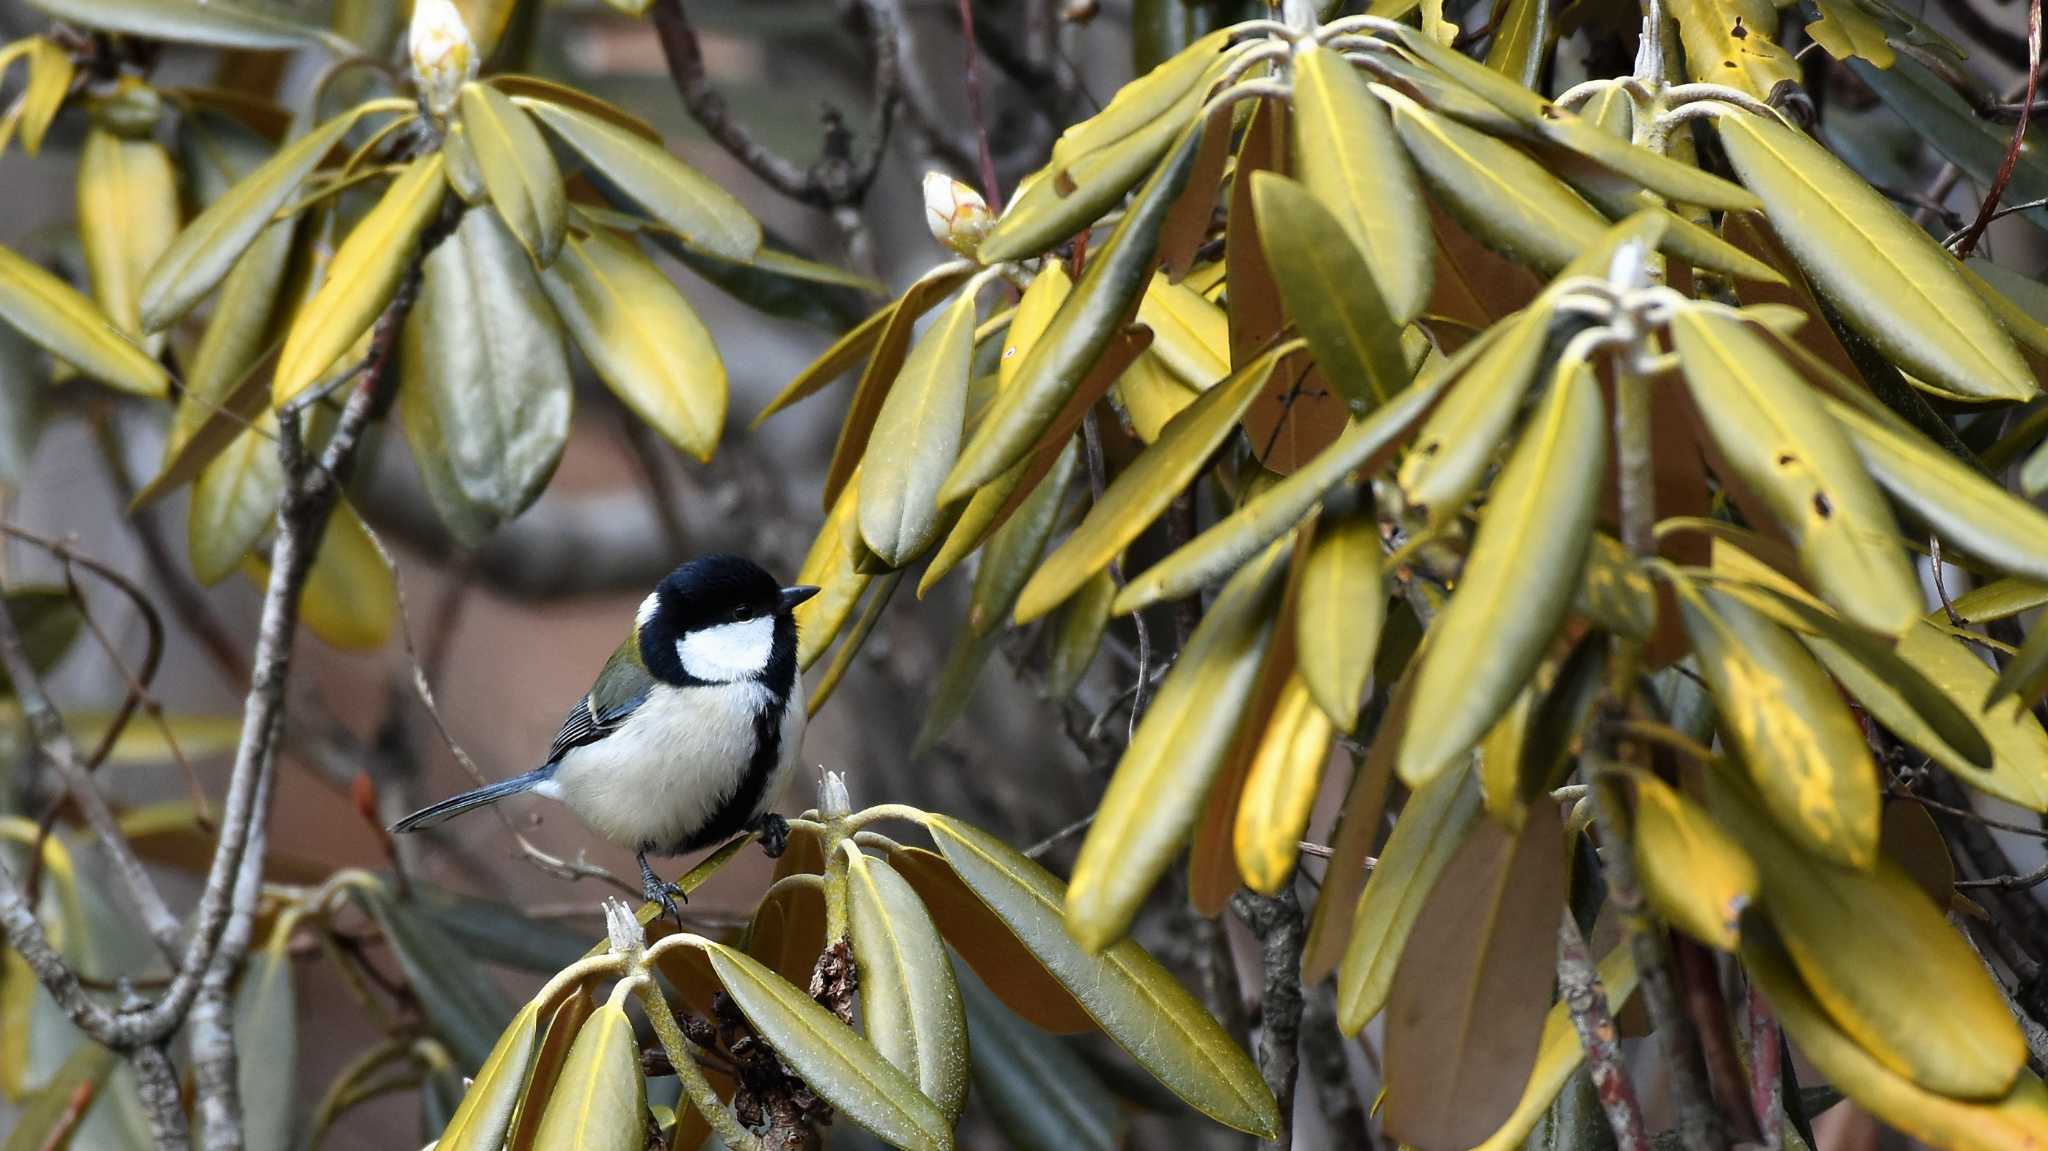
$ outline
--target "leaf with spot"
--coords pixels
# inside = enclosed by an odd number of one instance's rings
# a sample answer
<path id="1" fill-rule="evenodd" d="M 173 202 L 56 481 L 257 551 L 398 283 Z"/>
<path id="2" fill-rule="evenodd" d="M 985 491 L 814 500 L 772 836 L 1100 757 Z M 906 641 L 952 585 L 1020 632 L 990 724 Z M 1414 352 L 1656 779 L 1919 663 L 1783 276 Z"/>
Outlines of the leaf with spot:
<path id="1" fill-rule="evenodd" d="M 1644 894 L 1655 911 L 1680 930 L 1702 942 L 1725 951 L 1733 951 L 1740 939 L 1741 917 L 1755 899 L 1759 883 L 1756 863 L 1698 804 L 1650 773 L 1631 773 L 1635 791 L 1633 851 Z"/>

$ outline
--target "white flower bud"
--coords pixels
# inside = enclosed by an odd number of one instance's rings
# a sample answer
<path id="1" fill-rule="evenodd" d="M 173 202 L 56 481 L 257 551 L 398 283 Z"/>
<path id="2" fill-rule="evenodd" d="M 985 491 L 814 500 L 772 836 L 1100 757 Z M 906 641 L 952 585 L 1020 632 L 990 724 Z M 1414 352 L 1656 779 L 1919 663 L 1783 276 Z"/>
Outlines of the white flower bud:
<path id="1" fill-rule="evenodd" d="M 415 0 L 409 35 L 409 50 L 416 88 L 427 110 L 435 116 L 445 116 L 453 109 L 462 86 L 477 76 L 481 62 L 468 29 L 452 0 Z"/>
<path id="2" fill-rule="evenodd" d="M 923 182 L 924 207 L 927 224 L 936 239 L 961 254 L 972 257 L 995 220 L 984 198 L 972 188 L 940 172 L 927 172 Z"/>

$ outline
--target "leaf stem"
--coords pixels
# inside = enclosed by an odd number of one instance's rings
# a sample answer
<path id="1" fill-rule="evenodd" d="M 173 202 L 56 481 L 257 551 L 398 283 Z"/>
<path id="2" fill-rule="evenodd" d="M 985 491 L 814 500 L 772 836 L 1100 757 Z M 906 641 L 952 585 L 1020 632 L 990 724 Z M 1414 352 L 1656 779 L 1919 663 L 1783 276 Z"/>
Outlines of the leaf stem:
<path id="1" fill-rule="evenodd" d="M 671 1009 L 654 980 L 647 980 L 635 988 L 645 1013 L 676 1073 L 685 1095 L 727 1147 L 737 1151 L 759 1151 L 765 1146 L 760 1138 L 744 1127 L 712 1086 L 697 1060 L 702 1053 L 683 1033 Z"/>

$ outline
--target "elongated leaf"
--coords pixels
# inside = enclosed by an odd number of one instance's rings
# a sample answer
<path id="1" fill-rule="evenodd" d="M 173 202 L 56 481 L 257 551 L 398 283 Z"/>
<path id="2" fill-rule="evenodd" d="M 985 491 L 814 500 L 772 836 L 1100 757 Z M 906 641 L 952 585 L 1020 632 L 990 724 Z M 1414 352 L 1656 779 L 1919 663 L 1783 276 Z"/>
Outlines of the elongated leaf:
<path id="1" fill-rule="evenodd" d="M 1127 1121 L 1119 1102 L 1092 1067 L 1063 1041 L 1022 1023 L 967 969 L 961 968 L 958 980 L 974 1051 L 972 1071 L 976 1104 L 985 1107 L 1010 1144 L 1022 1151 L 1111 1151 L 1120 1146 Z"/>
<path id="2" fill-rule="evenodd" d="M 1388 601 L 1381 577 L 1381 545 L 1378 520 L 1368 505 L 1343 515 L 1325 511 L 1306 559 L 1296 603 L 1298 670 L 1311 696 L 1340 730 L 1349 731 L 1357 726 L 1359 704 L 1372 668 Z"/>
<path id="3" fill-rule="evenodd" d="M 1747 113 L 1731 111 L 1717 119 L 1720 140 L 1742 181 L 1759 195 L 1787 247 L 1846 322 L 1910 374 L 1954 394 L 1978 400 L 2027 399 L 2038 390 L 2011 340 L 1970 288 L 1952 257 L 1830 152 L 1798 131 Z"/>
<path id="4" fill-rule="evenodd" d="M 503 1145 L 506 1151 L 532 1151 L 548 1105 L 561 1081 L 561 1074 L 581 1028 L 598 1006 L 585 987 L 575 987 L 545 1021 L 538 1049 L 534 1054 L 518 1097 L 511 1128 Z M 660 964 L 664 974 L 669 974 L 671 964 Z M 706 973 L 705 984 L 716 986 Z"/>
<path id="5" fill-rule="evenodd" d="M 1377 843 L 1392 781 L 1393 748 L 1397 747 L 1413 683 L 1413 673 L 1404 675 L 1390 690 L 1388 703 L 1372 745 L 1363 761 L 1357 763 L 1332 835 L 1331 853 L 1303 947 L 1302 978 L 1306 984 L 1318 983 L 1336 969 L 1346 949 L 1363 890 L 1369 879 L 1369 854 Z"/>
<path id="6" fill-rule="evenodd" d="M 1206 390 L 1231 372 L 1228 321 L 1225 311 L 1185 284 L 1171 283 L 1162 271 L 1155 274 L 1139 302 L 1137 321 L 1153 329 L 1153 341 L 1148 351 L 1181 382 L 1197 391 Z"/>
<path id="7" fill-rule="evenodd" d="M 814 394 L 832 382 L 868 354 L 887 326 L 899 304 L 892 301 L 847 331 L 801 372 L 756 416 L 750 426 L 757 428 L 770 416 Z"/>
<path id="8" fill-rule="evenodd" d="M 1047 691 L 1057 700 L 1070 696 L 1081 681 L 1099 650 L 1110 614 L 1110 606 L 1117 589 L 1109 572 L 1105 570 L 1094 577 L 1070 598 L 1060 610 L 1054 623 L 1047 672 Z"/>
<path id="9" fill-rule="evenodd" d="M 529 74 L 498 74 L 488 77 L 485 82 L 513 97 L 522 104 L 541 101 L 570 108 L 607 122 L 659 147 L 663 142 L 662 134 L 644 119 L 616 105 L 575 87 Z"/>
<path id="10" fill-rule="evenodd" d="M 543 1005 L 537 1000 L 526 1004 L 502 1033 L 470 1085 L 445 1129 L 440 1133 L 436 1151 L 496 1151 L 503 1146 L 517 1107 L 526 1087 L 530 1068 L 539 1043 L 540 1012 Z"/>
<path id="11" fill-rule="evenodd" d="M 972 265 L 958 260 L 928 271 L 906 290 L 876 336 L 873 351 L 862 374 L 835 443 L 822 494 L 822 505 L 830 507 L 863 459 L 873 426 L 907 354 L 916 321 L 941 299 L 949 295 L 970 277 Z"/>
<path id="12" fill-rule="evenodd" d="M 1279 1130 L 1278 1108 L 1254 1065 L 1192 995 L 1133 940 L 1124 939 L 1094 954 L 1084 949 L 1068 932 L 1061 911 L 1066 896 L 1058 880 L 1037 864 L 983 831 L 936 815 L 925 822 L 941 852 L 973 893 L 1082 1005 L 1103 1031 L 1166 1087 L 1201 1112 L 1229 1126 L 1268 1139 Z"/>
<path id="13" fill-rule="evenodd" d="M 1503 321 L 1484 339 L 1467 346 L 1468 366 L 1416 435 L 1415 449 L 1407 456 L 1396 476 L 1409 511 L 1432 521 L 1459 514 L 1464 501 L 1490 462 L 1497 444 L 1509 428 L 1526 389 L 1536 373 L 1549 328 L 1550 315 L 1540 302 L 1515 317 Z"/>
<path id="14" fill-rule="evenodd" d="M 1429 296 L 1434 265 L 1430 227 L 1419 186 L 1395 134 L 1386 108 L 1342 55 L 1303 44 L 1294 54 L 1293 157 L 1302 182 L 1340 221 L 1364 255 L 1395 322 L 1403 325 L 1420 313 Z"/>
<path id="15" fill-rule="evenodd" d="M 944 1114 L 880 1053 L 798 989 L 741 952 L 707 941 L 704 948 L 723 987 L 760 1033 L 815 1092 L 847 1118 L 896 1145 L 913 1151 L 945 1151 L 952 1146 L 951 1126 Z"/>
<path id="16" fill-rule="evenodd" d="M 731 259 L 746 260 L 761 246 L 762 234 L 759 222 L 728 192 L 660 147 L 607 119 L 550 100 L 514 98 L 648 214 L 696 246 Z"/>
<path id="17" fill-rule="evenodd" d="M 1771 816 L 1809 852 L 1851 867 L 1869 867 L 1875 858 L 1879 827 L 1879 784 L 1860 729 L 1831 682 L 1793 636 L 1726 593 L 1679 584 L 1679 600 L 1686 631 L 1698 656 L 1699 670 L 1719 713 L 1719 726 L 1764 797 Z"/>
<path id="18" fill-rule="evenodd" d="M 1773 516 L 1799 549 L 1802 568 L 1817 589 L 1853 623 L 1886 634 L 1897 634 L 1920 613 L 1919 584 L 1906 563 L 1890 513 L 1847 440 L 1793 369 L 1741 322 L 1701 309 L 1689 309 L 1673 317 L 1670 327 L 1690 391 L 1706 427 L 1739 477 L 1770 506 Z"/>
<path id="19" fill-rule="evenodd" d="M 631 1021 L 615 1000 L 598 1008 L 582 1025 L 560 1071 L 558 1081 L 537 1129 L 534 1146 L 542 1151 L 627 1151 L 641 1147 L 645 1140 L 645 1087 Z"/>
<path id="20" fill-rule="evenodd" d="M 956 460 L 965 416 L 967 388 L 977 314 L 974 293 L 964 291 L 913 346 L 884 399 L 867 444 L 860 483 L 859 520 L 862 536 L 876 555 L 893 568 L 908 564 L 929 547 L 942 525 L 938 490 Z"/>
<path id="21" fill-rule="evenodd" d="M 567 441 L 572 393 L 570 370 L 559 320 L 518 241 L 495 213 L 472 211 L 425 262 L 422 285 L 403 336 L 401 361 L 407 383 L 399 395 L 406 431 L 430 501 L 457 538 L 474 547 L 493 527 L 525 510 L 545 487 Z"/>
<path id="22" fill-rule="evenodd" d="M 553 263 L 567 226 L 567 203 L 561 175 L 544 139 L 529 117 L 507 95 L 488 85 L 469 83 L 461 89 L 459 104 L 461 122 L 484 184 L 499 215 L 536 262 L 543 266 Z"/>
<path id="23" fill-rule="evenodd" d="M 168 375 L 147 352 L 124 336 L 99 308 L 64 282 L 9 249 L 0 246 L 0 317 L 26 338 L 95 379 L 129 392 L 152 396 L 165 395 L 169 384 Z"/>
<path id="24" fill-rule="evenodd" d="M 1889 1125 L 1926 1144 L 1968 1151 L 1995 1151 L 2048 1144 L 2048 1091 L 2031 1072 L 2022 1070 L 2012 1088 L 1996 1101 L 1978 1102 L 1957 1099 L 1923 1088 L 1878 1060 L 1835 1019 L 1810 988 L 1801 983 L 1801 974 L 1780 944 L 1755 934 L 1745 939 L 1742 955 L 1744 968 L 1752 974 L 1784 1026 L 1785 1034 L 1826 1080 Z"/>
<path id="25" fill-rule="evenodd" d="M 1399 391 L 1410 376 L 1400 346 L 1400 331 L 1357 249 L 1348 243 L 1341 222 L 1299 185 L 1271 172 L 1253 174 L 1252 193 L 1261 239 L 1269 264 L 1287 269 L 1276 281 L 1288 312 L 1302 332 L 1325 375 L 1343 392 L 1354 414 L 1362 414 Z"/>
<path id="26" fill-rule="evenodd" d="M 1447 385 L 1489 345 L 1477 340 L 1435 372 L 1427 374 L 1363 420 L 1353 423 L 1337 441 L 1295 472 L 1251 500 L 1167 558 L 1129 581 L 1112 606 L 1112 614 L 1123 614 L 1159 601 L 1185 595 L 1225 575 L 1295 526 L 1327 492 L 1355 471 L 1370 472 L 1382 467 L 1415 424 L 1431 409 Z"/>
<path id="27" fill-rule="evenodd" d="M 1198 399 L 1163 430 L 1160 439 L 1117 477 L 1077 530 L 1049 556 L 1025 586 L 1017 604 L 1017 621 L 1022 624 L 1046 614 L 1107 566 L 1163 512 L 1179 492 L 1195 479 L 1265 384 L 1282 354 L 1277 350 L 1258 359 Z"/>
<path id="28" fill-rule="evenodd" d="M 1797 60 L 1775 41 L 1778 17 L 1768 0 L 1675 0 L 1668 10 L 1679 26 L 1688 76 L 1695 81 L 1730 85 L 1763 102 L 1772 99 L 1784 85 L 1798 86 L 1803 78 Z"/>
<path id="29" fill-rule="evenodd" d="M 77 179 L 77 203 L 79 235 L 95 298 L 117 327 L 133 337 L 144 334 L 138 304 L 145 277 L 179 232 L 179 206 L 174 169 L 167 151 L 152 139 L 126 139 L 100 127 L 89 132 L 80 155 Z M 145 347 L 153 348 L 162 341 L 145 340 Z"/>
<path id="30" fill-rule="evenodd" d="M 1284 571 L 1285 549 L 1276 543 L 1261 560 L 1244 568 L 1225 588 L 1189 640 L 1122 756 L 1077 858 L 1067 896 L 1067 924 L 1084 948 L 1097 953 L 1122 937 L 1142 901 L 1181 846 L 1224 756 L 1254 684 L 1273 625 L 1272 615 Z"/>
<path id="31" fill-rule="evenodd" d="M 542 271 L 541 286 L 598 375 L 628 407 L 675 445 L 702 460 L 710 458 L 722 433 L 727 401 L 726 373 L 712 336 L 677 288 L 632 241 L 601 229 L 582 237 L 568 237 L 556 262 Z"/>
<path id="32" fill-rule="evenodd" d="M 160 331 L 185 314 L 221 282 L 313 171 L 360 119 L 364 111 L 359 107 L 328 120 L 279 150 L 273 157 L 239 181 L 188 225 L 150 269 L 140 292 L 140 321 L 145 331 Z"/>
<path id="33" fill-rule="evenodd" d="M 34 6 L 70 24 L 151 39 L 228 48 L 263 50 L 289 50 L 320 42 L 352 51 L 355 46 L 323 32 L 321 28 L 277 15 L 275 8 L 223 0 L 31 0 Z"/>
<path id="34" fill-rule="evenodd" d="M 1339 1029 L 1348 1036 L 1358 1033 L 1387 1003 L 1399 962 L 1420 914 L 1445 867 L 1480 819 L 1480 797 L 1475 775 L 1465 770 L 1441 775 L 1413 794 L 1400 814 L 1358 901 L 1357 913 L 1338 974 Z"/>
<path id="35" fill-rule="evenodd" d="M 1511 1114 L 1538 1055 L 1554 977 L 1551 965 L 1529 960 L 1551 953 L 1566 891 L 1564 840 L 1557 805 L 1546 802 L 1535 804 L 1518 834 L 1492 821 L 1481 821 L 1443 870 L 1397 968 L 1388 1009 L 1386 1037 L 1386 1118 L 1389 1134 L 1412 1146 L 1469 1147 L 1483 1139 Z"/>
<path id="36" fill-rule="evenodd" d="M 258 414 L 252 427 L 238 435 L 232 443 L 205 467 L 194 481 L 187 514 L 187 547 L 193 575 L 203 584 L 214 585 L 236 570 L 274 521 L 286 480 L 274 441 L 278 428 L 276 417 L 267 411 Z"/>
<path id="37" fill-rule="evenodd" d="M 1067 488 L 1079 467 L 1080 449 L 1078 439 L 1070 439 L 1048 474 L 991 536 L 982 551 L 969 597 L 968 630 L 979 636 L 999 632 L 1011 615 L 1023 588 L 1039 565 L 1045 548 L 1060 519 Z"/>
<path id="38" fill-rule="evenodd" d="M 1822 398 L 1826 411 L 1844 427 L 1856 452 L 1873 477 L 1891 495 L 1953 545 L 2015 575 L 2048 581 L 2048 513 L 2006 491 L 1977 471 L 1905 427 L 1830 397 Z"/>
<path id="39" fill-rule="evenodd" d="M 1763 908 L 1797 971 L 1834 1021 L 1882 1064 L 1928 1089 L 1960 1098 L 1994 1099 L 2006 1093 L 2026 1060 L 2026 1047 L 1991 976 L 1936 906 L 1896 861 L 1880 856 L 1865 870 L 1850 870 L 1806 855 L 1758 810 L 1756 795 L 1729 773 L 1708 773 L 1708 799 L 1715 816 L 1758 863 Z"/>
<path id="40" fill-rule="evenodd" d="M 1123 85 L 1100 112 L 1065 129 L 1053 144 L 1051 154 L 1055 163 L 1065 163 L 1114 142 L 1129 138 L 1155 123 L 1197 89 L 1231 39 L 1229 30 L 1218 30 L 1199 39 L 1149 71 Z"/>
<path id="41" fill-rule="evenodd" d="M 300 310 L 285 341 L 273 387 L 273 402 L 281 407 L 324 376 L 374 323 L 399 288 L 419 237 L 438 214 L 447 186 L 443 173 L 444 157 L 436 153 L 412 161 L 336 250 L 318 293 Z"/>
<path id="42" fill-rule="evenodd" d="M 1313 810 L 1334 733 L 1333 724 L 1314 699 L 1299 673 L 1289 677 L 1266 721 L 1239 800 L 1233 834 L 1235 858 L 1248 887 L 1266 894 L 1276 893 L 1292 878 L 1300 853 L 1300 843 Z"/>
<path id="43" fill-rule="evenodd" d="M 849 851 L 848 863 L 849 919 L 859 973 L 864 1032 L 883 1056 L 907 1075 L 914 1076 L 919 1090 L 951 1121 L 957 1122 L 967 1094 L 969 1075 L 967 1020 L 946 950 L 937 929 L 914 889 L 886 863 Z"/>
<path id="44" fill-rule="evenodd" d="M 12 112 L 19 117 L 19 129 L 24 151 L 31 156 L 37 155 L 48 130 L 68 95 L 77 72 L 77 66 L 69 50 L 50 38 L 41 36 L 30 39 L 26 50 L 29 63 L 28 82 Z M 0 127 L 0 137 L 4 137 L 5 129 Z"/>
<path id="45" fill-rule="evenodd" d="M 1575 116 L 1551 108 L 1530 121 L 1541 139 L 1576 152 L 1627 181 L 1672 202 L 1723 211 L 1755 211 L 1762 206 L 1755 194 L 1729 181 L 1701 170 L 1696 166 L 1630 142 L 1630 133 L 1625 130 L 1617 135 L 1598 126 L 1589 116 Z"/>
<path id="46" fill-rule="evenodd" d="M 1634 774 L 1636 802 L 1633 850 L 1644 894 L 1658 914 L 1695 939 L 1725 951 L 1733 951 L 1740 940 L 1741 916 L 1757 895 L 1759 880 L 1756 864 L 1747 853 L 1713 822 L 1705 810 L 1652 774 Z"/>
<path id="47" fill-rule="evenodd" d="M 1588 364 L 1561 363 L 1549 395 L 1499 476 L 1453 596 L 1431 630 L 1440 634 L 1420 670 L 1410 723 L 1404 734 L 1396 770 L 1412 788 L 1454 765 L 1494 725 L 1535 670 L 1572 603 L 1583 565 L 1605 465 L 1606 426 L 1598 387 Z"/>
<path id="48" fill-rule="evenodd" d="M 1025 456 L 1055 419 L 1111 343 L 1151 278 L 1160 230 L 1175 198 L 1186 185 L 1204 130 L 1199 120 L 1175 140 L 1170 154 L 1137 193 L 1129 209 L 1100 251 L 1092 252 L 1079 280 L 1023 361 L 1012 384 L 1005 388 L 964 449 L 940 493 L 948 503 L 991 481 Z"/>
<path id="49" fill-rule="evenodd" d="M 858 489 L 848 489 L 831 508 L 798 572 L 798 583 L 821 587 L 821 592 L 795 610 L 798 627 L 798 662 L 801 670 L 808 670 L 829 647 L 853 611 L 871 577 L 857 572 L 853 548 L 859 541 L 856 519 Z"/>

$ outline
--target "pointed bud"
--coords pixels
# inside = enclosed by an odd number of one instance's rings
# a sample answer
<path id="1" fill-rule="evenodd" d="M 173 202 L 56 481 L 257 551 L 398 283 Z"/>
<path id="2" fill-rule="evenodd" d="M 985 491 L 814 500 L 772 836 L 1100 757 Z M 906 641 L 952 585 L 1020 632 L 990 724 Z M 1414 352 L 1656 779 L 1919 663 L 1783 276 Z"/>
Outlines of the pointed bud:
<path id="1" fill-rule="evenodd" d="M 972 188 L 940 172 L 932 171 L 924 176 L 923 191 L 926 221 L 934 237 L 960 254 L 972 257 L 995 220 L 984 198 Z"/>
<path id="2" fill-rule="evenodd" d="M 461 87 L 477 76 L 481 62 L 468 29 L 452 0 L 416 0 L 409 35 L 409 50 L 416 88 L 426 109 L 436 117 L 444 117 L 453 109 Z"/>

